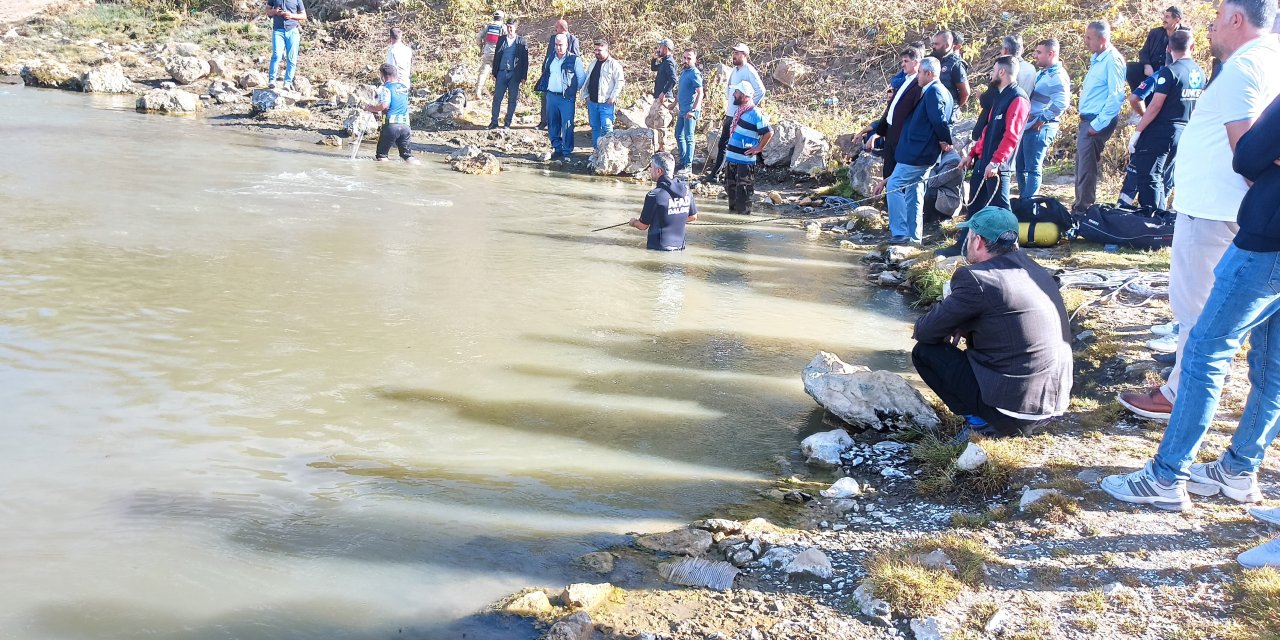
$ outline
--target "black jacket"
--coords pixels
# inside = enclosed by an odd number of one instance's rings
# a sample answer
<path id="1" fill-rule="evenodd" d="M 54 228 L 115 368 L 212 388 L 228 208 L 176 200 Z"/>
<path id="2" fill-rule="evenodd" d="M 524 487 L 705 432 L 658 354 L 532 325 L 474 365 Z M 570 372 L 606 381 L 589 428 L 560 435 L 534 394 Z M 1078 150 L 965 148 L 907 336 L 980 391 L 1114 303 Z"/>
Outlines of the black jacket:
<path id="1" fill-rule="evenodd" d="M 1277 97 L 1239 140 L 1234 153 L 1233 166 L 1235 171 L 1253 183 L 1242 202 L 1237 217 L 1239 229 L 1234 241 L 1235 245 L 1244 250 L 1256 252 L 1280 252 L 1280 166 L 1274 164 L 1280 156 L 1280 97 Z"/>
<path id="2" fill-rule="evenodd" d="M 1169 35 L 1162 25 L 1151 30 L 1148 34 L 1143 47 L 1139 52 L 1138 61 L 1139 65 L 1150 65 L 1154 70 L 1158 70 L 1165 65 L 1167 58 L 1166 50 L 1169 43 Z M 1176 30 L 1191 30 L 1187 27 L 1179 26 Z"/>
<path id="3" fill-rule="evenodd" d="M 1029 258 L 1023 251 L 1017 250 L 972 266 L 958 268 L 951 280 L 951 294 L 916 322 L 915 337 L 921 343 L 940 344 L 957 332 L 964 334 L 968 345 L 966 353 L 978 383 L 983 402 L 994 407 L 1023 414 L 1046 415 L 1065 411 L 1069 403 L 1073 368 L 1068 319 L 1057 284 L 1049 272 Z"/>
<path id="4" fill-rule="evenodd" d="M 529 58 L 527 44 L 523 36 L 518 36 L 514 44 L 516 57 L 515 61 L 514 78 L 517 83 L 522 83 L 528 78 Z M 499 76 L 501 64 L 509 40 L 504 36 L 498 43 L 495 50 L 492 68 L 492 74 L 495 79 Z"/>
<path id="5" fill-rule="evenodd" d="M 670 99 L 676 84 L 677 74 L 676 64 L 673 56 L 667 56 L 658 60 L 651 61 L 651 69 L 656 72 L 655 82 L 653 95 L 665 94 L 668 99 Z"/>

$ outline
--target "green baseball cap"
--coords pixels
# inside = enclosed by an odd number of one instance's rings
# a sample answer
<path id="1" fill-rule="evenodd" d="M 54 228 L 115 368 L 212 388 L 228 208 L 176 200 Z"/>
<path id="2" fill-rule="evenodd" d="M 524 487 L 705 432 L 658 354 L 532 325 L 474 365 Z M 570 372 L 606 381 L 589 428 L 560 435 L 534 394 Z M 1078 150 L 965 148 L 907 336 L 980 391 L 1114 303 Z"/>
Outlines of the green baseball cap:
<path id="1" fill-rule="evenodd" d="M 957 228 L 964 228 L 991 242 L 996 241 L 1001 234 L 1010 231 L 1017 233 L 1019 229 L 1019 223 L 1015 215 L 1008 209 L 992 206 L 988 206 L 970 216 L 968 220 L 957 224 Z"/>

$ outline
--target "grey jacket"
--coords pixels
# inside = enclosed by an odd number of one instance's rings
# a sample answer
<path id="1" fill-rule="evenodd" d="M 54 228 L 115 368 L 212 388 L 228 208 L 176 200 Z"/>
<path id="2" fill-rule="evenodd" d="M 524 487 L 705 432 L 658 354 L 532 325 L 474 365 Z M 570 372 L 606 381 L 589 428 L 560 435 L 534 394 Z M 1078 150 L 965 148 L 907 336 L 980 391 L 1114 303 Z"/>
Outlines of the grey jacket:
<path id="1" fill-rule="evenodd" d="M 968 359 L 977 380 L 983 402 L 994 407 L 1023 414 L 1044 415 L 1064 412 L 1068 407 L 1072 382 L 1073 364 L 1067 315 L 1057 284 L 1051 275 L 1022 251 L 1018 250 L 956 271 L 951 280 L 951 294 L 918 320 L 915 327 L 915 338 L 922 343 L 940 344 L 957 331 L 966 337 Z"/>
<path id="2" fill-rule="evenodd" d="M 959 154 L 954 148 L 941 156 L 926 184 L 926 202 L 931 198 L 935 199 L 934 206 L 939 212 L 954 216 L 961 209 L 964 178 L 964 172 L 957 169 L 961 161 Z"/>

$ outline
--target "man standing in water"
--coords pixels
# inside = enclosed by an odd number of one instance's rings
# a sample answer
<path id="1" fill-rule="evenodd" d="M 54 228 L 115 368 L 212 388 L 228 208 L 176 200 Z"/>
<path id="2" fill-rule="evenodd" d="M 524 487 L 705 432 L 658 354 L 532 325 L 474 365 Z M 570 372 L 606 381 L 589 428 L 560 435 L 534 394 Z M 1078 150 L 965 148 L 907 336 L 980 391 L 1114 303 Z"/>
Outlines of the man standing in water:
<path id="1" fill-rule="evenodd" d="M 755 105 L 762 103 L 766 94 L 759 73 L 749 61 L 750 49 L 745 43 L 739 43 L 734 46 L 732 56 L 733 67 L 728 73 L 724 103 L 724 117 L 716 156 L 703 181 L 715 183 L 719 173 L 726 160 L 726 148 L 732 136 L 736 109 L 732 102 L 735 87 L 745 81 L 753 87 L 752 99 Z"/>
<path id="2" fill-rule="evenodd" d="M 291 90 L 296 67 L 300 38 L 299 24 L 308 20 L 304 0 L 266 0 L 266 14 L 272 18 L 273 27 L 272 36 L 272 54 L 270 59 L 269 76 L 272 88 L 276 87 L 276 77 L 280 60 L 284 57 L 286 65 L 282 89 Z"/>
<path id="3" fill-rule="evenodd" d="M 697 220 L 697 207 L 685 181 L 674 179 L 674 160 L 668 153 L 658 153 L 651 158 L 650 175 L 657 185 L 647 194 L 640 217 L 631 219 L 628 224 L 637 229 L 648 232 L 647 250 L 677 251 L 685 249 L 685 236 L 686 222 Z"/>
<path id="4" fill-rule="evenodd" d="M 366 106 L 367 111 L 377 114 L 384 114 L 382 129 L 377 146 L 375 160 L 381 162 L 389 161 L 389 153 L 392 143 L 396 145 L 403 160 L 410 164 L 420 164 L 420 161 L 412 156 L 409 146 L 411 131 L 409 124 L 409 87 L 399 81 L 396 65 L 389 63 L 381 65 L 379 72 L 384 84 L 379 90 L 378 103 Z"/>

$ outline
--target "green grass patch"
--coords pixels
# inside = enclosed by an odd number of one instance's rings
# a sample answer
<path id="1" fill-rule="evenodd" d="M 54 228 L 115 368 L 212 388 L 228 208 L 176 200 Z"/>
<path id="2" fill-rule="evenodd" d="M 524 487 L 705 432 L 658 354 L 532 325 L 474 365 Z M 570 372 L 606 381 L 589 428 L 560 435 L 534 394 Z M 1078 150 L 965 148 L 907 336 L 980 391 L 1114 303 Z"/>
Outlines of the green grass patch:
<path id="1" fill-rule="evenodd" d="M 917 490 L 921 495 L 932 496 L 976 495 L 987 496 L 1003 493 L 1009 489 L 1013 474 L 1023 466 L 1025 459 L 1022 449 L 1026 440 L 1019 438 L 1011 438 L 995 440 L 981 440 L 980 445 L 988 454 L 988 462 L 973 471 L 960 471 L 954 463 L 966 445 L 955 445 L 934 435 L 929 435 L 913 446 L 912 457 L 921 465 L 921 473 L 917 478 Z"/>
<path id="2" fill-rule="evenodd" d="M 946 554 L 956 568 L 956 577 L 968 585 L 976 587 L 982 584 L 984 564 L 997 560 L 996 555 L 981 541 L 969 536 L 952 533 L 942 533 L 910 541 L 899 552 L 910 556 L 927 554 L 940 549 Z"/>
<path id="3" fill-rule="evenodd" d="M 900 552 L 894 550 L 878 555 L 867 564 L 868 579 L 872 585 L 876 596 L 884 600 L 907 617 L 926 616 L 936 612 L 964 591 L 965 585 L 945 570 L 926 568 L 902 558 Z"/>
<path id="4" fill-rule="evenodd" d="M 945 267 L 925 256 L 907 270 L 907 279 L 918 295 L 917 306 L 928 306 L 936 303 L 942 299 L 944 287 L 950 280 L 956 269 L 955 265 Z"/>
<path id="5" fill-rule="evenodd" d="M 1280 570 L 1272 568 L 1264 568 L 1243 571 L 1236 583 L 1235 594 L 1236 600 L 1232 610 L 1232 615 L 1236 622 L 1251 631 L 1257 640 L 1280 640 Z"/>

